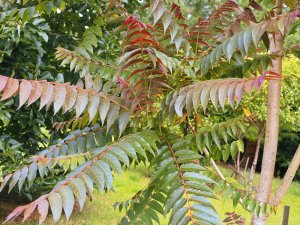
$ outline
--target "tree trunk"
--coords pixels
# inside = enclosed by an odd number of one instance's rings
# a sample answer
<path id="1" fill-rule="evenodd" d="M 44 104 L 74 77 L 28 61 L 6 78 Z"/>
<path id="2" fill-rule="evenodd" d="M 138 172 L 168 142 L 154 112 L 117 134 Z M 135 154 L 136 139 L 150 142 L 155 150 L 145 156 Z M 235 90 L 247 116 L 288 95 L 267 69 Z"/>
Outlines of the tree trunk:
<path id="1" fill-rule="evenodd" d="M 257 196 L 257 200 L 261 202 L 268 203 L 270 198 L 272 187 L 272 181 L 274 173 L 277 150 L 279 127 L 280 94 L 281 84 L 281 80 L 280 79 L 276 80 L 270 80 L 268 87 L 268 98 L 266 127 L 265 140 L 263 155 L 262 166 L 259 187 Z M 283 37 L 281 33 L 277 33 L 275 34 L 270 34 L 269 38 L 270 40 L 270 51 L 272 55 L 277 56 L 272 59 L 272 62 L 270 70 L 278 74 L 282 74 L 282 59 Z M 263 215 L 256 216 L 254 214 L 251 223 L 253 225 L 265 225 L 267 218 Z M 282 12 L 282 0 L 276 0 L 276 15 L 280 15 Z"/>

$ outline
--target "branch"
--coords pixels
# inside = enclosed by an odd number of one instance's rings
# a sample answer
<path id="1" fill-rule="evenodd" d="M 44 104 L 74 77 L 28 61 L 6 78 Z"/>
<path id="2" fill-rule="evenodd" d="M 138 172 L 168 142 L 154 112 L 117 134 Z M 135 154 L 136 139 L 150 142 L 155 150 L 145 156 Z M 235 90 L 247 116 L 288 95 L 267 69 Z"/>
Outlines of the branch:
<path id="1" fill-rule="evenodd" d="M 270 201 L 270 204 L 276 206 L 280 203 L 282 199 L 285 195 L 292 182 L 293 179 L 300 165 L 300 145 L 299 145 L 293 158 L 284 177 L 280 186 L 275 194 Z"/>
<path id="2" fill-rule="evenodd" d="M 194 218 L 193 217 L 192 206 L 190 198 L 188 191 L 188 188 L 185 181 L 184 176 L 181 170 L 177 159 L 174 151 L 171 145 L 167 140 L 166 142 L 171 153 L 173 159 L 175 163 L 176 169 L 177 170 L 180 177 L 180 181 L 181 181 L 184 192 L 187 202 L 188 211 L 188 215 L 190 218 L 192 224 L 195 224 Z"/>
<path id="3" fill-rule="evenodd" d="M 214 168 L 214 169 L 220 178 L 224 181 L 226 180 L 224 176 L 213 159 L 213 158 L 210 157 L 210 161 L 212 165 Z M 208 157 L 210 156 L 208 150 L 205 148 L 203 148 L 203 150 L 206 156 Z"/>
<path id="4" fill-rule="evenodd" d="M 252 185 L 253 181 L 256 168 L 257 165 L 258 157 L 260 149 L 260 143 L 265 131 L 265 124 L 264 124 L 262 129 L 259 134 L 257 141 L 256 149 L 254 158 L 251 168 L 249 182 L 250 180 L 250 187 L 252 187 Z"/>

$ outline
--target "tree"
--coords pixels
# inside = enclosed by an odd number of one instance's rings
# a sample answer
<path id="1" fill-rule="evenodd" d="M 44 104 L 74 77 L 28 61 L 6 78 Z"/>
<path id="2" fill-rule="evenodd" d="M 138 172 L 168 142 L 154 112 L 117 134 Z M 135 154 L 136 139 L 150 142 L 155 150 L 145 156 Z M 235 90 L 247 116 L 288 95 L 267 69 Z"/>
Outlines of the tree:
<path id="1" fill-rule="evenodd" d="M 298 73 L 297 75 L 299 59 L 292 55 L 287 55 L 283 61 L 283 69 L 282 73 L 284 77 L 282 81 L 282 86 L 280 102 L 281 109 L 280 112 L 280 129 L 279 138 L 280 138 L 277 157 L 276 160 L 275 174 L 278 175 L 283 176 L 288 167 L 295 150 L 297 148 L 299 141 L 298 137 L 299 131 L 299 127 L 297 122 L 299 119 L 299 109 L 294 106 L 299 105 L 298 80 Z M 253 169 L 258 165 L 260 171 L 260 157 L 258 160 L 258 155 L 255 151 L 259 151 L 261 143 L 259 139 L 263 139 L 264 129 L 266 118 L 267 106 L 265 105 L 266 99 L 267 88 L 264 87 L 260 92 L 258 92 L 251 96 L 246 96 L 241 104 L 245 105 L 247 110 L 255 116 L 253 116 L 255 127 L 254 125 L 249 128 L 246 135 L 247 145 L 241 161 L 241 166 L 243 167 L 252 165 Z M 294 178 L 299 178 L 299 174 L 298 176 Z"/>
<path id="2" fill-rule="evenodd" d="M 79 81 L 77 85 L 39 80 L 18 79 L 0 75 L 2 102 L 19 94 L 19 108 L 39 101 L 41 109 L 45 108 L 54 114 L 67 112 L 71 119 L 57 122 L 55 128 L 65 130 L 80 128 L 36 155 L 26 164 L 5 175 L 0 187 L 0 191 L 7 187 L 10 191 L 15 188 L 21 190 L 26 180 L 30 187 L 38 176 L 42 178 L 62 173 L 66 174 L 52 189 L 27 205 L 17 207 L 5 220 L 11 221 L 23 213 L 25 221 L 37 210 L 42 224 L 50 208 L 55 222 L 59 220 L 63 210 L 68 220 L 72 213 L 76 201 L 82 210 L 86 197 L 90 198 L 95 185 L 100 191 L 113 190 L 113 177 L 133 164 L 148 162 L 155 171 L 148 185 L 129 200 L 114 206 L 127 211 L 120 224 L 152 224 L 152 220 L 159 222 L 158 214 L 166 215 L 170 213 L 170 224 L 219 224 L 221 220 L 215 209 L 208 199 L 215 198 L 217 193 L 225 189 L 229 192 L 235 206 L 240 203 L 243 207 L 253 213 L 253 224 L 265 224 L 267 216 L 275 209 L 269 201 L 276 154 L 278 134 L 278 121 L 283 39 L 299 15 L 298 8 L 288 1 L 287 13 L 281 16 L 282 4 L 279 0 L 266 15 L 263 7 L 253 0 L 242 9 L 236 1 L 228 0 L 207 18 L 200 17 L 190 28 L 179 4 L 154 0 L 140 7 L 149 11 L 154 24 L 146 23 L 150 20 L 142 10 L 136 10 L 118 1 L 110 1 L 102 7 L 109 9 L 102 12 L 94 11 L 98 15 L 92 18 L 93 22 L 84 32 L 80 43 L 72 51 L 58 46 L 55 55 L 57 60 L 84 79 Z M 269 81 L 268 94 L 268 111 L 262 175 L 258 193 L 249 190 L 251 185 L 223 175 L 214 160 L 226 160 L 230 157 L 237 162 L 237 170 L 240 155 L 244 150 L 243 138 L 252 119 L 243 113 L 243 106 L 239 105 L 245 92 L 248 96 L 255 90 L 260 90 L 265 81 Z M 98 39 L 104 29 L 114 24 L 114 34 L 122 39 L 120 43 L 121 55 L 115 63 L 105 54 L 94 54 L 99 45 Z M 22 9 L 17 9 L 14 19 L 18 21 L 20 16 L 26 21 L 27 17 L 57 10 L 72 7 L 70 3 L 62 1 L 47 1 Z M 288 172 L 288 182 L 299 165 L 298 153 Z M 284 184 L 276 197 L 278 202 L 288 187 Z M 217 121 L 213 116 L 214 108 L 218 111 L 219 119 L 223 117 L 225 121 Z M 97 1 L 88 1 L 91 6 L 102 4 Z M 259 12 L 257 18 L 253 11 Z M 143 21 L 137 14 L 143 15 Z"/>

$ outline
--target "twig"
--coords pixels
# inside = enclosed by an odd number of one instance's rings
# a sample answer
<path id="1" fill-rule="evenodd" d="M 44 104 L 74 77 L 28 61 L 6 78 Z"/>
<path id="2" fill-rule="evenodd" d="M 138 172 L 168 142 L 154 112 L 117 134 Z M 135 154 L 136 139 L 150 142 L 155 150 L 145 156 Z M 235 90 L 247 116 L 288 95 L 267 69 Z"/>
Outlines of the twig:
<path id="1" fill-rule="evenodd" d="M 240 174 L 240 151 L 238 152 L 237 163 L 237 170 Z"/>
<path id="2" fill-rule="evenodd" d="M 246 176 L 246 174 L 248 166 L 249 161 L 249 157 L 247 157 L 247 158 L 244 170 L 244 176 Z"/>
<path id="3" fill-rule="evenodd" d="M 257 164 L 259 152 L 260 150 L 260 143 L 262 138 L 264 134 L 265 128 L 265 123 L 261 130 L 258 137 L 257 142 L 256 148 L 255 155 L 251 168 L 249 180 L 250 182 L 250 188 L 252 187 L 252 183 L 253 183 L 254 176 Z"/>
<path id="4" fill-rule="evenodd" d="M 238 170 L 231 165 L 228 166 L 235 172 L 235 173 L 239 175 L 246 181 L 247 181 L 247 178 Z"/>
<path id="5" fill-rule="evenodd" d="M 210 161 L 212 165 L 214 168 L 214 169 L 220 178 L 224 181 L 226 180 L 224 176 L 213 159 L 213 157 L 212 159 L 209 155 L 209 153 L 206 148 L 203 148 L 203 150 L 206 156 L 209 157 L 210 157 Z"/>

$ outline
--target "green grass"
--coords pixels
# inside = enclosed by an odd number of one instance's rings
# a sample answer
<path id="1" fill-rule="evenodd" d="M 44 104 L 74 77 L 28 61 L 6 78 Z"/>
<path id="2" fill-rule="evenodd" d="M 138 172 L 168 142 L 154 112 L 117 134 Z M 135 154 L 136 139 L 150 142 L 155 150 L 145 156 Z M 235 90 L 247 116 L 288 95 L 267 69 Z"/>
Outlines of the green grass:
<path id="1" fill-rule="evenodd" d="M 300 223 L 300 182 L 293 182 L 288 191 L 282 202 L 278 208 L 276 214 L 272 214 L 268 219 L 268 225 L 282 225 L 283 209 L 284 205 L 290 206 L 289 225 L 299 225 Z M 246 220 L 246 225 L 250 224 L 251 214 L 244 210 L 240 204 L 234 209 L 232 204 L 232 200 L 224 200 L 222 201 L 215 201 L 214 204 L 218 211 L 220 216 L 224 216 L 225 212 L 230 212 L 234 211 L 238 214 L 243 216 Z M 273 194 L 281 184 L 281 179 L 275 178 L 273 181 Z M 259 174 L 255 174 L 254 183 L 257 186 L 259 179 Z M 222 171 L 227 177 L 231 174 L 228 170 L 222 169 Z"/>
<path id="2" fill-rule="evenodd" d="M 110 192 L 106 194 L 100 193 L 96 191 L 94 193 L 92 202 L 87 202 L 83 211 L 81 212 L 76 211 L 71 217 L 71 220 L 68 222 L 64 219 L 60 221 L 60 224 L 73 225 L 114 225 L 119 221 L 123 214 L 118 211 L 113 209 L 113 204 L 118 201 L 123 201 L 133 196 L 138 191 L 148 184 L 150 172 L 145 166 L 139 166 L 124 173 L 123 173 L 122 177 L 116 177 L 115 182 L 115 192 Z M 288 204 L 291 208 L 290 215 L 290 225 L 295 225 L 300 224 L 300 183 L 294 182 L 291 186 L 285 198 L 283 199 L 282 206 L 278 208 L 278 211 L 276 215 L 272 214 L 268 221 L 268 225 L 280 225 L 281 223 L 283 212 L 283 206 Z M 224 218 L 224 213 L 234 211 L 231 200 L 223 200 L 219 201 L 216 201 L 215 204 L 220 216 Z M 237 214 L 241 215 L 247 219 L 247 224 L 249 224 L 251 215 L 240 207 L 239 205 L 235 210 Z M 280 183 L 280 179 L 274 179 L 274 188 L 278 187 Z M 162 225 L 167 225 L 167 220 L 162 217 Z M 46 225 L 53 224 L 52 220 L 48 218 Z M 25 224 L 29 225 L 37 224 L 37 223 L 32 221 Z M 223 170 L 224 173 L 228 175 L 228 170 Z M 258 175 L 256 175 L 255 180 L 258 181 Z M 1 207 L 5 206 L 1 204 L 0 209 L 1 212 Z"/>

